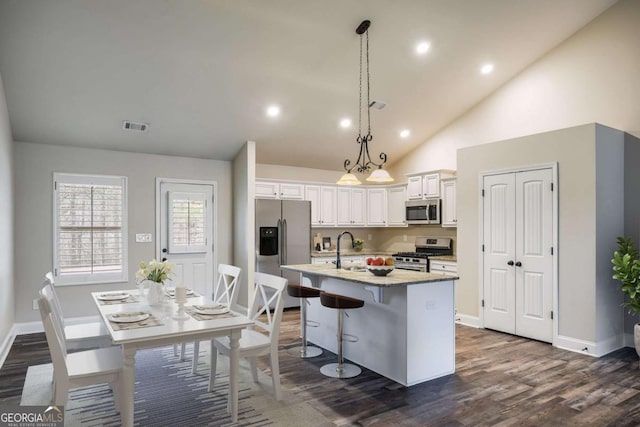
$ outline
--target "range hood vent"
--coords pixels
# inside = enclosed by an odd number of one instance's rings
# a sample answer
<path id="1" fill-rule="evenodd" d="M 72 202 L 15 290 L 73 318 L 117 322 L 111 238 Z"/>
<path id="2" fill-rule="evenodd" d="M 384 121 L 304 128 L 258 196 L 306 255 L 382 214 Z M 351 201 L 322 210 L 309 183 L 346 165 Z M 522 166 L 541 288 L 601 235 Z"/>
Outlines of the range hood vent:
<path id="1" fill-rule="evenodd" d="M 123 123 L 123 129 L 126 130 L 138 131 L 143 132 L 147 132 L 149 125 L 144 123 L 137 123 L 125 120 Z"/>

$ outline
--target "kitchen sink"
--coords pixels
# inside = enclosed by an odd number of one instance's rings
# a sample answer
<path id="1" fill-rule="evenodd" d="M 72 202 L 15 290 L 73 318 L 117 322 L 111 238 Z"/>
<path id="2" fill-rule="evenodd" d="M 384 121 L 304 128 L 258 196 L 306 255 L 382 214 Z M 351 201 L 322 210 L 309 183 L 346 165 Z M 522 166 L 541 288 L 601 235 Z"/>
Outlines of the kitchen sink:
<path id="1" fill-rule="evenodd" d="M 366 267 L 360 265 L 357 265 L 353 266 L 346 266 L 341 268 L 344 270 L 356 272 L 365 272 L 367 271 Z"/>

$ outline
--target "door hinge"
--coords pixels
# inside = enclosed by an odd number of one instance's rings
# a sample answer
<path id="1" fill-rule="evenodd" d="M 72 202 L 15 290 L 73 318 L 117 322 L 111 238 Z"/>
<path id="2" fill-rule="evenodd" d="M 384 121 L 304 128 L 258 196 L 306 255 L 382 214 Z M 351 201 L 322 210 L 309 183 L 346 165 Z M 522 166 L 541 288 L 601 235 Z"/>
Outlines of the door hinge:
<path id="1" fill-rule="evenodd" d="M 485 191 L 483 188 L 481 191 L 481 196 L 484 197 L 485 195 Z"/>
<path id="2" fill-rule="evenodd" d="M 554 315 L 553 310 L 552 312 L 551 310 L 550 314 L 552 321 L 554 317 Z"/>
<path id="3" fill-rule="evenodd" d="M 54 181 L 54 190 L 57 190 L 57 181 Z"/>
<path id="4" fill-rule="evenodd" d="M 552 181 L 551 186 L 551 191 L 554 191 L 554 184 Z"/>
<path id="5" fill-rule="evenodd" d="M 481 307 L 484 307 L 485 305 L 484 299 L 482 299 L 481 302 Z"/>
<path id="6" fill-rule="evenodd" d="M 54 276 L 57 277 L 58 273 L 57 272 L 57 268 L 54 268 Z"/>
<path id="7" fill-rule="evenodd" d="M 486 245 L 482 244 L 482 248 L 481 249 L 483 253 L 485 250 L 485 246 Z"/>
<path id="8" fill-rule="evenodd" d="M 552 247 L 551 246 L 550 251 L 551 255 L 554 255 L 554 248 Z"/>

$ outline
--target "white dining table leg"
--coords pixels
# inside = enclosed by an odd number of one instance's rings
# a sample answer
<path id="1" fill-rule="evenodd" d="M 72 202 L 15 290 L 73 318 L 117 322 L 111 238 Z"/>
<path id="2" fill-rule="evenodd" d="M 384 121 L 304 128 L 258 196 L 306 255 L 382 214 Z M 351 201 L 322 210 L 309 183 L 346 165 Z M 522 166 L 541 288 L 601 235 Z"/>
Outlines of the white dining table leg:
<path id="1" fill-rule="evenodd" d="M 236 423 L 238 419 L 238 381 L 239 359 L 239 340 L 241 335 L 241 331 L 234 331 L 229 335 L 230 343 L 230 366 L 229 387 L 228 412 L 231 414 L 232 422 Z"/>
<path id="2" fill-rule="evenodd" d="M 135 377 L 135 360 L 136 348 L 127 348 L 126 345 L 123 349 L 123 371 L 121 389 L 122 393 L 121 400 L 121 419 L 123 427 L 133 427 L 134 421 L 134 399 Z"/>

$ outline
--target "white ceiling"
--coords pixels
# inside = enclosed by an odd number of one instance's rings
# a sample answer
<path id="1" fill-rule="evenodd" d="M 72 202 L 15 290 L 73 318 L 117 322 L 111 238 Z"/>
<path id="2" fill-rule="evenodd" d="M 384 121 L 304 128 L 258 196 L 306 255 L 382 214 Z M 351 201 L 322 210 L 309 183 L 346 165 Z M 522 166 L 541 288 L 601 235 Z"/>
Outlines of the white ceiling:
<path id="1" fill-rule="evenodd" d="M 338 170 L 347 156 L 355 162 L 357 129 L 342 130 L 337 123 L 344 116 L 352 117 L 357 127 L 359 39 L 354 30 L 363 19 L 370 19 L 371 97 L 388 103 L 383 111 L 372 110 L 372 157 L 385 150 L 391 163 L 431 136 L 612 5 L 616 0 L 217 0 L 206 1 L 130 0 L 0 0 L 0 67 L 15 140 L 230 160 L 247 139 L 257 141 L 257 162 Z M 151 124 L 148 133 L 125 132 L 121 128 L 123 119 Z M 416 57 L 413 45 L 423 38 L 433 45 L 425 57 Z M 281 105 L 283 114 L 275 120 L 265 117 L 264 110 L 269 102 Z M 496 63 L 495 73 L 483 77 L 477 70 L 486 60 Z M 411 128 L 412 136 L 402 141 L 397 134 L 402 128 Z"/>

